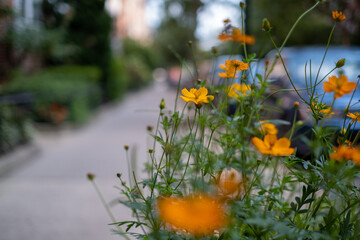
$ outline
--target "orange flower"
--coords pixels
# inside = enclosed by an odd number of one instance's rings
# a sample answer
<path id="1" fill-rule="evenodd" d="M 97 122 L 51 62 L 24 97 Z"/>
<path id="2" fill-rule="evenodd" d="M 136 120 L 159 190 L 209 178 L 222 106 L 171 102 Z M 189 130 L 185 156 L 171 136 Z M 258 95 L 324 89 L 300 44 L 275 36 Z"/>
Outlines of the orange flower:
<path id="1" fill-rule="evenodd" d="M 248 94 L 251 90 L 251 86 L 246 84 L 241 84 L 235 83 L 229 88 L 228 95 L 229 97 L 233 98 L 237 98 L 242 95 L 243 96 L 247 96 Z M 239 94 L 240 93 L 242 94 Z"/>
<path id="2" fill-rule="evenodd" d="M 228 18 L 222 21 L 226 24 L 227 24 L 231 22 L 232 21 Z"/>
<path id="3" fill-rule="evenodd" d="M 333 76 L 329 77 L 329 82 L 324 82 L 324 83 L 323 87 L 325 92 L 335 92 L 334 97 L 335 99 L 338 98 L 342 97 L 345 94 L 350 94 L 356 87 L 356 83 L 354 82 L 349 82 L 347 77 L 345 75 L 341 75 L 338 79 L 336 76 Z"/>
<path id="4" fill-rule="evenodd" d="M 340 22 L 346 19 L 346 16 L 341 12 L 343 11 L 332 11 L 332 16 L 335 21 Z"/>
<path id="5" fill-rule="evenodd" d="M 279 132 L 278 131 L 275 125 L 271 123 L 267 123 L 267 121 L 260 121 L 261 125 L 260 126 L 261 131 L 265 134 L 268 134 L 275 135 Z"/>
<path id="6" fill-rule="evenodd" d="M 204 236 L 213 234 L 215 230 L 218 230 L 226 226 L 226 218 L 223 206 L 220 201 L 206 194 L 197 194 L 186 197 L 169 197 L 158 200 L 158 205 L 159 217 L 166 223 L 170 224 L 173 228 L 185 231 L 195 236 Z"/>
<path id="7" fill-rule="evenodd" d="M 238 197 L 242 190 L 242 184 L 243 182 L 241 173 L 236 170 L 233 168 L 229 169 L 224 169 L 218 177 L 217 183 L 219 195 L 221 195 L 225 197 L 233 198 Z"/>
<path id="8" fill-rule="evenodd" d="M 295 149 L 294 148 L 290 148 L 291 143 L 288 138 L 283 138 L 277 139 L 277 137 L 278 136 L 269 134 L 264 137 L 264 141 L 256 137 L 252 137 L 252 142 L 260 153 L 267 155 L 280 156 L 292 155 L 293 154 Z"/>
<path id="9" fill-rule="evenodd" d="M 237 73 L 242 71 L 243 70 L 247 70 L 249 66 L 249 64 L 235 60 L 226 60 L 225 63 L 225 65 L 221 64 L 219 67 L 226 71 L 222 73 L 217 74 L 220 76 L 218 77 L 227 78 L 233 78 L 238 77 Z"/>
<path id="10" fill-rule="evenodd" d="M 330 158 L 332 160 L 340 161 L 345 160 L 349 160 L 353 161 L 356 165 L 360 166 L 360 149 L 356 148 L 349 147 L 345 145 L 342 145 L 338 147 L 334 147 L 334 151 L 335 152 L 331 153 Z"/>
<path id="11" fill-rule="evenodd" d="M 224 41 L 228 41 L 241 42 L 252 45 L 253 44 L 255 43 L 255 38 L 252 36 L 247 35 L 242 33 L 240 29 L 238 28 L 233 28 L 231 33 L 222 33 L 218 36 L 219 40 Z"/>
<path id="12" fill-rule="evenodd" d="M 354 113 L 348 113 L 347 116 L 353 119 L 352 122 L 353 124 L 356 120 L 357 121 L 360 123 L 360 113 L 358 112 Z"/>
<path id="13" fill-rule="evenodd" d="M 208 103 L 214 99 L 214 96 L 210 95 L 206 95 L 208 94 L 208 90 L 204 87 L 202 87 L 198 89 L 198 90 L 194 88 L 190 89 L 190 91 L 189 91 L 185 88 L 181 91 L 184 96 L 179 96 L 186 102 L 194 102 L 197 107 L 201 107 L 203 103 Z"/>

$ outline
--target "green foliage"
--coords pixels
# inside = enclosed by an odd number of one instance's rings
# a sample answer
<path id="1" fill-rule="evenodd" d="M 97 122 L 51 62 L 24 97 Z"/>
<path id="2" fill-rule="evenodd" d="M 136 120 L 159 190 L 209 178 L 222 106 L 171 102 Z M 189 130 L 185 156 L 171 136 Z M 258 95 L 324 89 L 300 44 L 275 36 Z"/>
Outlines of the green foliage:
<path id="1" fill-rule="evenodd" d="M 116 100 L 121 98 L 124 94 L 128 88 L 129 83 L 130 81 L 129 76 L 126 71 L 126 63 L 119 58 L 117 59 L 113 58 L 111 64 L 111 68 L 110 77 L 108 82 L 106 91 L 107 91 L 109 99 L 112 100 Z"/>
<path id="2" fill-rule="evenodd" d="M 122 45 L 122 54 L 125 58 L 126 57 L 132 56 L 138 58 L 144 63 L 151 69 L 154 69 L 163 65 L 163 60 L 160 54 L 150 45 L 151 46 L 144 45 L 134 40 L 128 38 L 123 40 Z"/>
<path id="3" fill-rule="evenodd" d="M 115 66 L 120 67 L 117 70 L 119 74 L 119 78 L 114 78 L 114 80 L 118 79 L 119 83 L 111 83 L 117 86 L 122 85 L 127 86 L 128 89 L 133 90 L 141 88 L 148 85 L 152 82 L 152 72 L 149 66 L 144 62 L 142 58 L 140 58 L 136 55 L 130 55 L 128 56 L 123 56 L 115 58 L 114 62 Z"/>
<path id="4" fill-rule="evenodd" d="M 57 104 L 61 109 L 65 108 L 63 111 L 67 119 L 76 123 L 80 123 L 86 121 L 90 115 L 92 109 L 98 106 L 101 100 L 101 92 L 98 86 L 100 72 L 96 67 L 88 66 L 64 66 L 49 68 L 29 76 L 27 76 L 20 72 L 16 73 L 11 82 L 4 87 L 3 91 L 6 93 L 13 93 L 24 92 L 33 93 L 35 97 L 34 104 L 34 114 L 37 121 L 51 121 L 47 113 L 52 104 Z"/>
<path id="5" fill-rule="evenodd" d="M 259 51 L 261 46 L 263 51 L 267 52 L 273 48 L 272 44 L 268 41 L 264 41 L 265 35 L 261 28 L 261 24 L 264 17 L 268 18 L 272 27 L 271 32 L 274 38 L 275 42 L 281 42 L 285 39 L 286 35 L 298 17 L 315 2 L 311 0 L 301 1 L 302 2 L 283 0 L 274 1 L 266 0 L 254 0 L 247 3 L 249 8 L 247 9 L 248 15 L 247 19 L 248 29 L 247 28 L 248 34 L 254 35 L 258 42 L 258 44 L 254 46 L 254 51 Z M 298 25 L 288 42 L 288 45 L 309 45 L 324 44 L 331 30 L 331 12 L 329 9 L 326 14 L 318 9 L 317 9 L 312 12 L 302 21 Z"/>
<path id="6" fill-rule="evenodd" d="M 197 25 L 197 12 L 203 5 L 202 1 L 198 0 L 166 0 L 164 3 L 164 9 L 165 15 L 161 23 L 156 32 L 155 39 L 155 47 L 163 57 L 164 56 L 166 66 L 170 66 L 178 63 L 179 61 L 174 53 L 178 54 L 185 59 L 191 59 L 191 51 L 187 45 L 189 40 L 194 42 L 193 48 L 196 49 L 196 43 L 195 32 Z M 177 15 L 173 15 L 171 9 L 173 9 L 176 8 L 181 14 Z"/>
<path id="7" fill-rule="evenodd" d="M 1 105 L 0 108 L 0 152 L 5 152 L 13 148 L 18 144 L 23 143 L 27 141 L 31 138 L 32 134 L 32 122 L 28 113 L 22 108 L 17 106 L 13 106 Z"/>

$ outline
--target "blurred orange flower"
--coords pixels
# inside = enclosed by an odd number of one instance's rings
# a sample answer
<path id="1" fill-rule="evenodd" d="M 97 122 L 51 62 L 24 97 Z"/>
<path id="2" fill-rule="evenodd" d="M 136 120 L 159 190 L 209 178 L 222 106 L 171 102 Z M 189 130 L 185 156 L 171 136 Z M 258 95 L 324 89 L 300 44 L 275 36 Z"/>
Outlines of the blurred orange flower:
<path id="1" fill-rule="evenodd" d="M 271 123 L 267 123 L 267 122 L 265 119 L 264 121 L 260 121 L 261 124 L 260 127 L 261 132 L 265 133 L 263 134 L 268 134 L 275 135 L 279 132 L 278 131 L 275 125 Z"/>
<path id="2" fill-rule="evenodd" d="M 346 16 L 341 12 L 343 11 L 332 11 L 332 16 L 335 21 L 340 22 L 346 19 Z"/>
<path id="3" fill-rule="evenodd" d="M 242 185 L 243 185 L 243 181 L 241 173 L 233 168 L 229 168 L 231 169 L 223 169 L 221 173 L 218 177 L 217 182 L 218 189 L 219 195 L 226 197 L 233 198 L 238 197 L 241 192 L 243 188 Z"/>
<path id="4" fill-rule="evenodd" d="M 171 197 L 163 198 L 158 200 L 158 210 L 160 219 L 171 226 L 175 230 L 181 230 L 191 234 L 197 237 L 209 235 L 213 234 L 215 230 L 219 230 L 225 226 L 227 221 L 226 218 L 224 208 L 220 201 L 215 198 L 205 194 L 198 194 L 186 197 Z"/>
<path id="5" fill-rule="evenodd" d="M 249 64 L 235 60 L 227 60 L 226 59 L 225 64 L 226 65 L 220 64 L 220 68 L 226 71 L 225 72 L 217 74 L 220 76 L 218 77 L 227 78 L 233 78 L 238 77 L 237 73 L 242 71 L 243 70 L 247 70 L 249 66 Z"/>
<path id="6" fill-rule="evenodd" d="M 353 119 L 352 122 L 352 123 L 356 121 L 358 121 L 360 124 L 360 113 L 358 112 L 354 113 L 348 113 L 347 116 Z"/>
<path id="7" fill-rule="evenodd" d="M 278 136 L 269 134 L 264 137 L 264 140 L 258 139 L 260 138 L 254 137 L 252 138 L 252 142 L 259 152 L 266 155 L 281 156 L 293 155 L 295 149 L 294 148 L 290 148 L 291 143 L 288 138 L 283 138 L 277 139 L 277 137 Z"/>
<path id="8" fill-rule="evenodd" d="M 197 107 L 201 107 L 203 103 L 208 103 L 214 99 L 214 96 L 210 95 L 208 95 L 208 90 L 204 87 L 202 87 L 198 89 L 198 90 L 194 88 L 190 89 L 190 91 L 189 91 L 185 88 L 181 91 L 184 96 L 179 96 L 186 102 L 194 102 Z"/>
<path id="9" fill-rule="evenodd" d="M 229 88 L 228 95 L 228 96 L 232 98 L 236 98 L 240 96 L 240 95 L 247 96 L 248 94 L 251 90 L 251 86 L 246 84 L 243 84 L 235 83 Z"/>
<path id="10" fill-rule="evenodd" d="M 334 147 L 334 151 L 335 152 L 331 153 L 330 158 L 332 160 L 340 161 L 345 160 L 349 160 L 353 161 L 356 165 L 360 166 L 360 149 L 356 148 L 349 147 L 345 145 L 342 145 L 338 147 Z"/>
<path id="11" fill-rule="evenodd" d="M 222 33 L 218 36 L 219 40 L 223 41 L 227 41 L 242 42 L 251 45 L 255 43 L 255 38 L 252 36 L 247 35 L 242 33 L 240 29 L 238 28 L 234 28 L 233 27 L 232 32 L 228 33 L 224 32 Z"/>
<path id="12" fill-rule="evenodd" d="M 325 92 L 335 92 L 334 97 L 335 99 L 338 98 L 342 97 L 345 94 L 350 94 L 356 87 L 356 83 L 354 82 L 349 82 L 347 77 L 344 75 L 342 75 L 338 77 L 334 76 L 329 77 L 329 82 L 324 82 L 324 83 L 323 87 Z"/>

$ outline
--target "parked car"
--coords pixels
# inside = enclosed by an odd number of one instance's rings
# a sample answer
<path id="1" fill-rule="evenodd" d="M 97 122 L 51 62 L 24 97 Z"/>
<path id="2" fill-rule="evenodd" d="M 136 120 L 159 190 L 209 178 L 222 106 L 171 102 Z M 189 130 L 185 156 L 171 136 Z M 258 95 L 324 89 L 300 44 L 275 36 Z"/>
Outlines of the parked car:
<path id="1" fill-rule="evenodd" d="M 297 89 L 303 89 L 307 87 L 305 79 L 305 67 L 308 83 L 310 80 L 314 83 L 317 76 L 319 67 L 327 47 L 320 46 L 315 47 L 293 47 L 285 48 L 280 52 L 290 76 Z M 347 75 L 349 81 L 357 82 L 358 76 L 360 73 L 360 47 L 330 47 L 327 52 L 326 57 L 319 73 L 318 80 L 328 81 L 329 76 Z M 357 87 L 354 93 L 344 95 L 340 98 L 337 98 L 331 111 L 335 113 L 332 117 L 324 118 L 323 126 L 332 126 L 335 132 L 340 131 L 344 125 L 344 111 L 349 105 L 349 112 L 360 112 L 360 87 Z M 293 90 L 292 92 L 278 93 L 272 96 L 272 101 L 277 102 L 279 107 L 283 110 L 282 116 L 278 117 L 285 120 L 291 121 L 294 116 L 294 102 L 297 101 L 301 103 L 301 98 Z M 271 84 L 272 92 L 277 89 L 291 89 L 293 88 L 280 59 L 278 59 L 275 65 L 274 70 L 269 77 Z M 313 126 L 314 122 L 312 121 L 311 112 L 306 104 L 301 104 L 299 110 L 298 119 L 304 122 L 304 129 L 308 129 Z M 316 87 L 316 94 L 323 103 L 330 107 L 333 100 L 333 93 L 324 93 L 323 82 Z M 271 66 L 278 52 L 275 49 L 266 55 L 265 60 L 269 60 L 269 66 Z M 347 59 L 344 66 L 333 71 L 330 75 L 326 76 L 335 66 L 338 60 L 343 58 Z M 309 95 L 306 89 L 298 92 L 305 100 L 309 101 Z M 359 131 L 360 124 L 355 124 L 354 131 Z M 345 121 L 347 124 L 352 119 L 346 118 Z"/>

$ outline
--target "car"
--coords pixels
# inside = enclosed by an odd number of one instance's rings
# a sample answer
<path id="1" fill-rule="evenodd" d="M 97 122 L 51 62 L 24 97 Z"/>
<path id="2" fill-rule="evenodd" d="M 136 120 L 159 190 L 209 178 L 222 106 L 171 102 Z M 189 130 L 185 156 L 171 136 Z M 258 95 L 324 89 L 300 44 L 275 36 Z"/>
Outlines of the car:
<path id="1" fill-rule="evenodd" d="M 325 46 L 308 46 L 306 47 L 293 47 L 283 48 L 281 55 L 293 83 L 297 89 L 306 89 L 311 79 L 313 84 L 317 77 L 317 82 L 320 82 L 316 88 L 316 95 L 320 101 L 329 107 L 333 104 L 332 112 L 334 112 L 333 116 L 324 118 L 322 126 L 328 126 L 333 128 L 334 132 L 340 131 L 345 125 L 345 128 L 352 119 L 346 118 L 344 112 L 349 106 L 349 113 L 354 112 L 360 112 L 360 88 L 359 86 L 350 94 L 343 95 L 341 98 L 337 98 L 333 103 L 333 93 L 324 93 L 323 82 L 329 81 L 329 76 L 333 76 L 346 75 L 349 81 L 358 82 L 360 71 L 360 47 L 344 47 L 340 46 L 334 47 L 329 47 L 320 71 L 318 73 L 326 48 Z M 314 126 L 314 121 L 308 106 L 302 102 L 302 98 L 308 101 L 310 98 L 308 90 L 300 90 L 299 92 L 301 99 L 295 91 L 278 93 L 271 96 L 270 101 L 278 103 L 278 105 L 283 111 L 283 115 L 275 117 L 292 122 L 294 115 L 294 102 L 301 102 L 298 114 L 298 119 L 304 121 L 304 129 L 308 129 Z M 276 61 L 273 72 L 269 75 L 270 87 L 273 93 L 277 89 L 294 89 L 289 79 L 276 50 L 273 50 L 268 53 L 263 61 L 268 61 L 269 68 Z M 345 64 L 343 67 L 334 69 L 338 60 L 345 58 Z M 360 130 L 360 124 L 354 124 L 353 129 L 355 133 Z M 333 72 L 328 75 L 331 70 Z"/>

